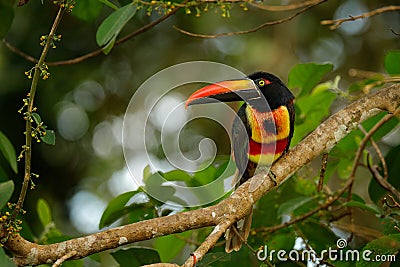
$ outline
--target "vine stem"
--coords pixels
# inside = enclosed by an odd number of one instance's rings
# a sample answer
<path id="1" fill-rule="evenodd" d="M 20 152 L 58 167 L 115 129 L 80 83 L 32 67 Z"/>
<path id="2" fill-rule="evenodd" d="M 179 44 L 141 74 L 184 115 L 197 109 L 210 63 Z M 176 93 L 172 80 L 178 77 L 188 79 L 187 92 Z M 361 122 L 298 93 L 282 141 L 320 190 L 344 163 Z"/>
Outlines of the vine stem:
<path id="1" fill-rule="evenodd" d="M 11 221 L 15 219 L 21 211 L 26 195 L 30 180 L 31 174 L 32 137 L 32 123 L 29 117 L 26 120 L 26 129 L 25 133 L 26 137 L 24 150 L 25 164 L 24 173 L 24 177 L 20 194 L 16 205 L 9 219 Z M 34 99 L 36 92 L 37 87 L 41 72 L 41 68 L 45 62 L 45 59 L 50 49 L 52 40 L 56 30 L 61 20 L 63 14 L 66 8 L 60 7 L 58 11 L 57 15 L 54 21 L 40 57 L 34 69 L 34 73 L 31 84 L 30 91 L 28 97 L 28 101 L 27 112 L 32 114 L 34 107 Z"/>

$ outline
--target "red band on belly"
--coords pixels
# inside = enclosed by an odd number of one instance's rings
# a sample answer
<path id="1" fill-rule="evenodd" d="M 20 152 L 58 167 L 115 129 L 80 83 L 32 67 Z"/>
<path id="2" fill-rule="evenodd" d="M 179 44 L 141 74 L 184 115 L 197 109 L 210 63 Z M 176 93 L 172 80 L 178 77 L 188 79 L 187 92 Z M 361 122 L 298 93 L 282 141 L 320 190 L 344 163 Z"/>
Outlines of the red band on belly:
<path id="1" fill-rule="evenodd" d="M 258 143 L 251 139 L 249 141 L 249 155 L 271 154 L 282 154 L 286 148 L 288 144 L 288 140 L 286 137 L 285 139 L 279 140 L 275 143 L 276 142 L 268 143 Z"/>

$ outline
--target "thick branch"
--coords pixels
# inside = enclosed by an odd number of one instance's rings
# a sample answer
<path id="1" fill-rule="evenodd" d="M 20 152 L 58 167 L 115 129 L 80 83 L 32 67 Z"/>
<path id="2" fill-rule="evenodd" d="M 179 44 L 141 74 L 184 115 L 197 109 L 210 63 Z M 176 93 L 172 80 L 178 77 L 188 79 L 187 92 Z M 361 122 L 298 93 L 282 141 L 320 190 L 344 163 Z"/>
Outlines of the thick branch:
<path id="1" fill-rule="evenodd" d="M 135 223 L 59 243 L 47 245 L 39 245 L 29 242 L 19 236 L 9 239 L 4 245 L 15 254 L 14 262 L 20 265 L 35 265 L 43 263 L 51 263 L 74 250 L 78 253 L 71 259 L 83 258 L 91 254 L 130 243 L 150 239 L 161 236 L 209 226 L 228 225 L 244 217 L 249 211 L 254 203 L 273 188 L 274 184 L 269 178 L 267 173 L 261 173 L 239 187 L 232 196 L 213 206 L 168 216 Z M 400 106 L 400 85 L 393 85 L 356 101 L 329 118 L 287 154 L 273 165 L 271 169 L 275 175 L 278 183 L 282 183 L 300 168 L 322 153 L 327 152 L 331 149 L 360 123 L 376 114 L 382 109 L 392 113 Z M 256 179 L 261 181 L 259 187 L 250 192 L 250 181 Z M 0 237 L 5 233 L 0 233 Z"/>

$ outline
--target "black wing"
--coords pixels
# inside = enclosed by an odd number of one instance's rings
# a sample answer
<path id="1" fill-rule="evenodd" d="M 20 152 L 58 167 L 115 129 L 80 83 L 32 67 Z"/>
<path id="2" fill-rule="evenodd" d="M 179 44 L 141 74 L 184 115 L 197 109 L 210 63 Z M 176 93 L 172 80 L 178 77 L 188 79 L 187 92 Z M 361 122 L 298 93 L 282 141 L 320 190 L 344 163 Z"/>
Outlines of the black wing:
<path id="1" fill-rule="evenodd" d="M 250 130 L 245 111 L 246 107 L 246 104 L 243 104 L 239 110 L 234 120 L 232 128 L 233 148 L 234 159 L 239 172 L 239 177 L 237 177 L 240 181 L 240 185 L 245 181 L 251 177 L 248 171 L 248 149 L 249 149 L 248 145 L 250 133 Z"/>
<path id="2" fill-rule="evenodd" d="M 288 138 L 288 144 L 286 148 L 285 153 L 289 150 L 290 144 L 292 138 L 294 133 L 295 115 L 295 111 L 294 100 L 291 100 L 290 103 L 287 104 L 287 108 L 289 113 L 290 119 L 290 130 Z"/>

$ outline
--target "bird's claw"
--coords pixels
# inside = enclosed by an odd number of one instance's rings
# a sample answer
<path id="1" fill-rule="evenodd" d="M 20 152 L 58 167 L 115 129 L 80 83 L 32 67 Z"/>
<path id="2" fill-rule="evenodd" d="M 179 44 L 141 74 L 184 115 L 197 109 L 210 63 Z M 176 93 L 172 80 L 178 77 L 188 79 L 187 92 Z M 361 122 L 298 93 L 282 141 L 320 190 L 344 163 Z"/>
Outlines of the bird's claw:
<path id="1" fill-rule="evenodd" d="M 269 171 L 268 175 L 271 180 L 273 181 L 274 185 L 275 186 L 279 185 L 278 184 L 276 177 L 276 175 L 271 171 Z"/>

